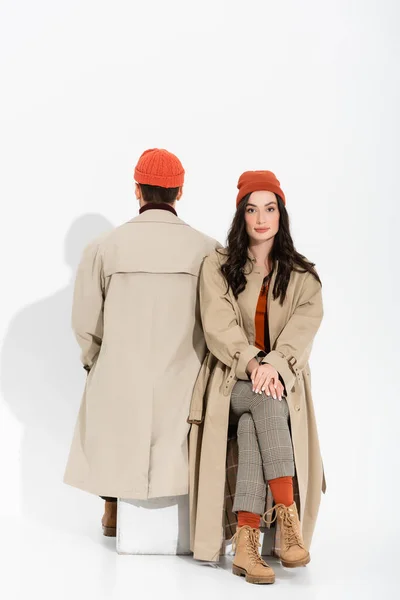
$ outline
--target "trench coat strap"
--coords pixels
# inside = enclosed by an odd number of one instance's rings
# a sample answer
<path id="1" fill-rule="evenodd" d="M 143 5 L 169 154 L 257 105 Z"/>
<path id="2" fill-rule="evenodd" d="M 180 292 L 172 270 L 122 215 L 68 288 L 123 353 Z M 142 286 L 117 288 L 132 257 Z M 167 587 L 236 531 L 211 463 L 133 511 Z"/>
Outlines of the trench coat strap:
<path id="1" fill-rule="evenodd" d="M 210 352 L 208 351 L 198 374 L 194 388 L 190 407 L 189 416 L 186 423 L 193 424 L 200 424 L 204 418 L 204 397 L 207 385 L 210 375 L 210 363 L 212 356 Z"/>
<path id="2" fill-rule="evenodd" d="M 240 352 L 236 352 L 233 359 L 231 367 L 228 374 L 224 379 L 223 384 L 223 388 L 222 392 L 224 396 L 230 395 L 232 389 L 237 379 L 236 375 L 236 371 L 240 356 Z"/>

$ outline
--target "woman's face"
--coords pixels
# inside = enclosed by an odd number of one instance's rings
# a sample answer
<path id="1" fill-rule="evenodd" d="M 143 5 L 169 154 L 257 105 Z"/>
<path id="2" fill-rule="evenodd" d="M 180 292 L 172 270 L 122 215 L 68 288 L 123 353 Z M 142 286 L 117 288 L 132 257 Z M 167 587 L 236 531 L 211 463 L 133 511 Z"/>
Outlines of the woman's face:
<path id="1" fill-rule="evenodd" d="M 251 193 L 245 209 L 245 214 L 246 230 L 252 243 L 258 243 L 270 240 L 275 236 L 279 229 L 279 220 L 280 216 L 277 199 L 274 193 L 269 191 L 256 191 Z"/>

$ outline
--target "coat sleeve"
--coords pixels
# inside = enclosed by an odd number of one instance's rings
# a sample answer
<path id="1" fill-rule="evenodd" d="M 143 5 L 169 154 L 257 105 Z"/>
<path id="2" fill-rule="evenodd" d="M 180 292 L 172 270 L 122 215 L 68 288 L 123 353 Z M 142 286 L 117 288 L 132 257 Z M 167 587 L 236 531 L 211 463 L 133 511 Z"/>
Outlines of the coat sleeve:
<path id="1" fill-rule="evenodd" d="M 234 308 L 226 292 L 228 287 L 220 270 L 219 262 L 214 253 L 204 260 L 200 275 L 200 310 L 205 339 L 208 348 L 212 354 L 230 368 L 236 363 L 235 374 L 238 379 L 248 380 L 246 369 L 248 362 L 259 353 L 259 348 L 249 344 L 244 330 L 239 326 Z"/>
<path id="2" fill-rule="evenodd" d="M 296 377 L 300 379 L 302 370 L 308 362 L 314 338 L 319 328 L 323 315 L 323 309 L 321 289 L 321 285 L 310 272 L 305 278 L 298 303 L 292 315 L 277 339 L 273 350 L 262 359 L 262 363 L 271 364 L 283 378 L 287 391 L 293 387 Z"/>
<path id="3" fill-rule="evenodd" d="M 91 243 L 84 251 L 77 271 L 74 289 L 72 313 L 72 327 L 81 350 L 81 360 L 85 369 L 89 371 L 96 359 L 101 347 L 103 332 L 103 321 L 104 287 L 105 282 L 102 258 L 98 243 Z"/>

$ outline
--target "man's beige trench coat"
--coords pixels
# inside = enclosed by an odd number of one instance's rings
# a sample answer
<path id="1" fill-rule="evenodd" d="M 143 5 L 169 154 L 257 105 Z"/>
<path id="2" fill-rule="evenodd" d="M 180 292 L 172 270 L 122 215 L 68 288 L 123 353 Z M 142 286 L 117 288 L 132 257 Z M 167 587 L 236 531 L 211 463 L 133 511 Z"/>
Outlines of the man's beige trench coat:
<path id="1" fill-rule="evenodd" d="M 260 350 L 254 346 L 255 335 L 254 320 L 257 301 L 264 276 L 259 268 L 254 266 L 255 260 L 249 251 L 246 269 L 247 285 L 236 301 L 231 291 L 226 295 L 226 284 L 219 268 L 223 258 L 216 250 L 204 261 L 200 278 L 200 304 L 205 337 L 209 351 L 204 361 L 195 386 L 188 422 L 192 423 L 189 442 L 190 480 L 191 546 L 195 559 L 218 562 L 223 538 L 223 520 L 226 454 L 230 399 L 232 389 L 237 379 L 248 380 L 246 365 Z M 267 301 L 271 351 L 263 360 L 275 367 L 284 380 L 290 413 L 291 429 L 300 499 L 300 516 L 305 544 L 310 545 L 320 502 L 321 490 L 325 492 L 325 481 L 311 393 L 310 370 L 308 361 L 314 337 L 319 327 L 323 314 L 320 283 L 309 273 L 292 272 L 283 306 L 271 297 L 278 269 L 276 264 L 270 284 Z"/>
<path id="2" fill-rule="evenodd" d="M 64 478 L 66 483 L 98 495 L 137 499 L 187 494 L 188 490 L 188 460 L 187 443 L 189 427 L 187 420 L 194 384 L 206 352 L 198 307 L 198 275 L 203 258 L 220 245 L 214 240 L 190 227 L 169 210 L 150 209 L 92 243 L 85 251 L 77 273 L 74 294 L 72 324 L 82 351 L 82 363 L 89 371 Z"/>

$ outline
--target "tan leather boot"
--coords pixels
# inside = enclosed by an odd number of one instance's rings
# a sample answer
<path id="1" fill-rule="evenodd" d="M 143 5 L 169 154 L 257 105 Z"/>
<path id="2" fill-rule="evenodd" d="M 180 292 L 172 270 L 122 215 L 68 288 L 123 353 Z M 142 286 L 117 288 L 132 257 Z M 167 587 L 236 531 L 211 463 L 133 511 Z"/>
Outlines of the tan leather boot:
<path id="1" fill-rule="evenodd" d="M 282 565 L 289 568 L 304 566 L 310 562 L 310 555 L 305 546 L 303 541 L 299 519 L 296 504 L 294 503 L 288 507 L 282 504 L 277 504 L 266 512 L 263 516 L 264 521 L 269 525 L 277 519 L 280 529 L 280 540 L 281 544 L 280 557 Z M 275 510 L 276 513 L 273 519 L 269 521 L 264 517 Z"/>
<path id="2" fill-rule="evenodd" d="M 240 576 L 245 576 L 247 582 L 257 584 L 270 584 L 275 582 L 275 575 L 273 570 L 267 563 L 263 561 L 259 553 L 259 546 L 260 530 L 254 529 L 247 525 L 237 528 L 236 532 L 232 539 L 232 549 L 236 550 L 232 568 L 233 574 Z"/>
<path id="3" fill-rule="evenodd" d="M 102 520 L 103 535 L 110 537 L 116 537 L 117 512 L 117 502 L 105 501 L 105 511 Z"/>

